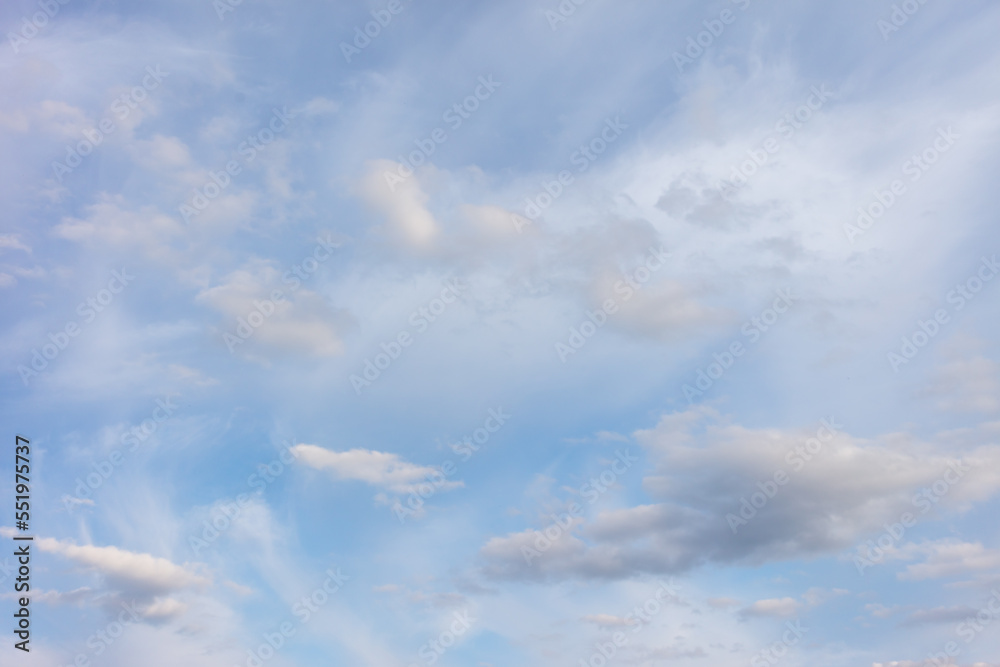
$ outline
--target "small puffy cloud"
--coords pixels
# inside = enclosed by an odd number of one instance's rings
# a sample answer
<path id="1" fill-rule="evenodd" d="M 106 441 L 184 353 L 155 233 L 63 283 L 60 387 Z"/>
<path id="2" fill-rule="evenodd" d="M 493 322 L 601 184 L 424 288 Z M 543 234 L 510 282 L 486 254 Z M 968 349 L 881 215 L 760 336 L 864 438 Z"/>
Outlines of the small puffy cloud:
<path id="1" fill-rule="evenodd" d="M 339 452 L 308 444 L 298 444 L 290 450 L 299 460 L 313 468 L 331 472 L 336 479 L 362 481 L 377 488 L 400 494 L 415 493 L 420 484 L 433 477 L 441 477 L 441 473 L 434 467 L 418 465 L 404 461 L 397 454 L 360 449 Z M 436 483 L 434 487 L 445 490 L 463 487 L 463 482 L 445 481 Z"/>
<path id="2" fill-rule="evenodd" d="M 140 611 L 144 618 L 155 621 L 163 621 L 171 619 L 181 615 L 187 610 L 188 606 L 184 603 L 172 598 L 158 598 L 151 604 Z"/>
<path id="3" fill-rule="evenodd" d="M 780 617 L 785 618 L 794 616 L 798 613 L 802 606 L 800 602 L 790 597 L 785 598 L 767 599 L 760 600 L 741 610 L 741 615 L 748 617 Z"/>
<path id="4" fill-rule="evenodd" d="M 189 568 L 177 565 L 168 560 L 147 554 L 128 551 L 112 546 L 101 547 L 89 545 L 77 545 L 69 541 L 50 538 L 37 538 L 36 543 L 41 551 L 58 555 L 74 562 L 84 568 L 102 575 L 109 583 L 145 593 L 158 593 L 189 588 L 203 587 L 211 583 L 209 579 L 194 572 Z"/>
<path id="5" fill-rule="evenodd" d="M 83 218 L 65 217 L 52 231 L 56 237 L 92 246 L 108 246 L 127 249 L 139 248 L 147 257 L 161 261 L 175 260 L 178 256 L 170 245 L 171 241 L 181 237 L 182 227 L 178 221 L 162 213 L 154 207 L 148 206 L 132 210 L 121 195 L 101 194 L 96 203 L 85 207 L 86 214 Z"/>
<path id="6" fill-rule="evenodd" d="M 587 615 L 581 618 L 584 622 L 590 623 L 602 628 L 606 628 L 625 627 L 634 625 L 635 621 L 631 622 L 622 617 L 606 614 L 596 614 L 594 615 Z"/>
<path id="7" fill-rule="evenodd" d="M 320 96 L 310 100 L 303 105 L 300 111 L 307 116 L 312 116 L 329 115 L 338 112 L 340 108 L 340 104 L 332 100 Z"/>

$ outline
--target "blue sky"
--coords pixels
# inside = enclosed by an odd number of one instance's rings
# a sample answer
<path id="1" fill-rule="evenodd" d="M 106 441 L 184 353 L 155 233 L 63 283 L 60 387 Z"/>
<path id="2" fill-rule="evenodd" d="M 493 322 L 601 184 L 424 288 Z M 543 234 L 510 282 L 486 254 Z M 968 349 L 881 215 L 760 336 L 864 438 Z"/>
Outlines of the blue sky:
<path id="1" fill-rule="evenodd" d="M 784 665 L 926 667 L 949 651 L 962 667 L 999 665 L 1000 581 L 1000 368 L 995 191 L 1000 123 L 999 8 L 988 2 L 701 3 L 523 2 L 105 2 L 15 1 L 0 9 L 6 44 L 0 49 L 3 228 L 0 232 L 4 424 L 33 441 L 33 636 L 30 656 L 2 642 L 3 664 L 300 667 L 316 665 Z M 0 557 L 3 609 L 14 609 L 13 580 Z M 6 503 L 0 530 L 9 545 L 15 516 Z M 14 500 L 10 454 L 0 496 Z"/>

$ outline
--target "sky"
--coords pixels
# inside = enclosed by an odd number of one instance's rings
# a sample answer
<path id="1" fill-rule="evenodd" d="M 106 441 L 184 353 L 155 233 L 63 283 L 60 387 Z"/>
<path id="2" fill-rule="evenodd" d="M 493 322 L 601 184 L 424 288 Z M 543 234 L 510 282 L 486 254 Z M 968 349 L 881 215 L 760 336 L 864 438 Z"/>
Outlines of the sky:
<path id="1" fill-rule="evenodd" d="M 994 196 L 1000 165 L 1000 7 L 995 2 L 714 0 L 710 2 L 335 0 L 11 0 L 0 7 L 0 199 L 0 269 L 3 447 L 0 482 L 0 606 L 6 619 L 0 663 L 33 667 L 554 666 L 1000 667 L 1000 278 Z M 31 533 L 30 653 L 17 649 L 10 619 L 19 607 L 14 537 Z M 15 525 L 15 437 L 30 441 L 30 526 Z"/>

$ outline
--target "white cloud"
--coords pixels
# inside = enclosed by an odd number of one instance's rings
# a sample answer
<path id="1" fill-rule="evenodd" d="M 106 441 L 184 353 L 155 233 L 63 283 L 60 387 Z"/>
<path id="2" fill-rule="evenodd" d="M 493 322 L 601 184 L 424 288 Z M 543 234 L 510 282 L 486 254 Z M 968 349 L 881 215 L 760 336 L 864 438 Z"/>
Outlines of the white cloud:
<path id="1" fill-rule="evenodd" d="M 791 617 L 796 615 L 802 607 L 801 603 L 793 598 L 787 597 L 778 599 L 765 599 L 757 601 L 742 610 L 741 614 L 745 616 L 782 617 Z"/>
<path id="2" fill-rule="evenodd" d="M 291 449 L 292 453 L 304 463 L 318 470 L 328 470 L 338 479 L 363 481 L 373 486 L 399 494 L 408 494 L 416 491 L 420 484 L 435 476 L 442 476 L 438 469 L 428 466 L 422 466 L 403 461 L 397 454 L 361 449 L 338 452 L 307 444 L 299 444 Z M 437 489 L 446 490 L 463 487 L 463 482 L 445 481 L 434 485 Z"/>
<path id="3" fill-rule="evenodd" d="M 911 558 L 917 555 L 925 557 L 923 562 L 907 566 L 906 570 L 898 575 L 901 580 L 920 580 L 962 576 L 973 573 L 992 572 L 1000 574 L 1000 549 L 990 549 L 978 542 L 974 543 L 962 542 L 950 539 L 920 544 L 909 544 L 900 549 L 903 558 Z"/>
<path id="4" fill-rule="evenodd" d="M 191 588 L 199 588 L 211 584 L 210 579 L 194 572 L 188 567 L 179 566 L 166 559 L 155 557 L 149 554 L 126 551 L 113 546 L 101 547 L 89 545 L 77 545 L 68 541 L 49 538 L 37 538 L 36 543 L 41 551 L 58 555 L 68 559 L 89 570 L 99 573 L 111 583 L 125 586 L 132 589 L 154 593 Z"/>
<path id="5" fill-rule="evenodd" d="M 18 234 L 0 234 L 0 249 L 10 249 L 21 250 L 30 254 L 33 251 L 30 247 L 22 242 Z"/>
<path id="6" fill-rule="evenodd" d="M 581 620 L 596 625 L 601 628 L 607 628 L 628 627 L 634 625 L 636 621 L 630 621 L 622 617 L 606 614 L 584 615 Z"/>

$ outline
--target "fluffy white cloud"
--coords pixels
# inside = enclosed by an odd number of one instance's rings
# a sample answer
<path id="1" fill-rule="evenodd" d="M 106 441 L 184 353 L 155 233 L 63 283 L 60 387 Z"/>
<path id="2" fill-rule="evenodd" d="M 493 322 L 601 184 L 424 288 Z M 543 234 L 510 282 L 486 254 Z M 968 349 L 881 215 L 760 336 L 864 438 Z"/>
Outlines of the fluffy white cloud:
<path id="1" fill-rule="evenodd" d="M 158 593 L 191 588 L 201 588 L 210 584 L 211 580 L 187 567 L 177 565 L 166 559 L 153 556 L 149 554 L 126 551 L 113 546 L 100 547 L 91 545 L 77 545 L 69 541 L 50 538 L 37 538 L 36 543 L 41 551 L 58 555 L 74 562 L 86 569 L 100 574 L 113 584 L 148 593 Z"/>
<path id="2" fill-rule="evenodd" d="M 446 490 L 463 487 L 463 482 L 443 480 L 443 475 L 437 468 L 418 465 L 404 461 L 397 454 L 361 449 L 355 449 L 339 452 L 308 444 L 298 444 L 290 450 L 302 462 L 318 470 L 330 471 L 336 479 L 362 481 L 372 486 L 399 494 L 408 494 L 416 491 L 421 483 L 425 483 L 429 479 L 437 477 L 439 481 L 433 486 L 441 490 Z"/>

